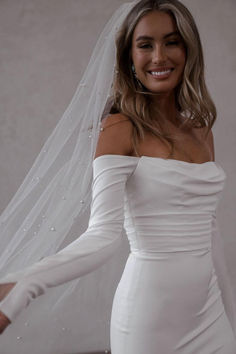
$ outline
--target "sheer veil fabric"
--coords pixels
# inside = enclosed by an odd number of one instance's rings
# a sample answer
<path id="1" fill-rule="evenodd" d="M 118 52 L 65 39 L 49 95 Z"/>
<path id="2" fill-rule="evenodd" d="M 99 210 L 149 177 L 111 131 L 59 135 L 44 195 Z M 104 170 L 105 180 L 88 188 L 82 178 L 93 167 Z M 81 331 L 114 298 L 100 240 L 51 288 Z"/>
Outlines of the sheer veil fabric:
<path id="1" fill-rule="evenodd" d="M 112 16 L 99 37 L 87 67 L 71 102 L 52 133 L 49 137 L 17 192 L 1 215 L 0 220 L 1 231 L 0 236 L 0 283 L 15 282 L 23 277 L 28 266 L 49 255 L 54 254 L 80 236 L 87 228 L 90 212 L 92 176 L 92 164 L 100 129 L 101 120 L 106 114 L 112 94 L 112 86 L 116 61 L 115 36 L 120 26 L 128 13 L 137 1 L 122 4 Z M 36 354 L 84 352 L 109 348 L 109 334 L 110 316 L 113 296 L 128 254 L 128 245 L 124 236 L 119 254 L 94 272 L 78 279 L 49 290 L 45 295 L 35 299 L 34 304 L 21 313 L 0 337 L 2 354 L 23 354 L 32 353 Z"/>
<path id="2" fill-rule="evenodd" d="M 0 217 L 0 283 L 16 282 L 25 276 L 25 268 L 45 257 L 54 254 L 79 237 L 87 229 L 90 213 L 92 178 L 92 164 L 100 129 L 101 118 L 109 111 L 109 103 L 112 96 L 112 88 L 113 78 L 116 73 L 116 59 L 115 36 L 125 18 L 137 1 L 133 1 L 122 5 L 114 14 L 105 27 L 99 38 L 86 70 L 68 107 L 52 133 L 49 137 L 19 189 Z M 124 230 L 121 246 L 115 257 L 92 273 L 73 281 L 48 290 L 46 294 L 35 299 L 32 304 L 24 310 L 0 337 L 0 354 L 65 354 L 110 349 L 109 327 L 113 297 L 129 252 L 128 242 Z M 221 268 L 222 290 L 231 288 L 226 276 L 226 268 Z M 215 260 L 224 259 L 222 249 L 218 247 L 215 253 Z M 232 311 L 232 298 L 225 296 L 226 308 Z M 217 227 L 213 232 L 217 234 Z M 236 319 L 232 315 L 232 322 Z"/>

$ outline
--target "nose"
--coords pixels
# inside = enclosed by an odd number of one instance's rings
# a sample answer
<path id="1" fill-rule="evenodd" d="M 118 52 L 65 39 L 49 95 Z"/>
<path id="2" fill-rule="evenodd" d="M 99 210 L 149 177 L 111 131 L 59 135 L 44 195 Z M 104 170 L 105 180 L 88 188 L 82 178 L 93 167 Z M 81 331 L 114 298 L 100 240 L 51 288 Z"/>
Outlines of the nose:
<path id="1" fill-rule="evenodd" d="M 162 45 L 156 45 L 156 46 L 153 52 L 152 62 L 155 64 L 156 64 L 162 63 L 166 61 L 166 54 L 165 50 Z"/>

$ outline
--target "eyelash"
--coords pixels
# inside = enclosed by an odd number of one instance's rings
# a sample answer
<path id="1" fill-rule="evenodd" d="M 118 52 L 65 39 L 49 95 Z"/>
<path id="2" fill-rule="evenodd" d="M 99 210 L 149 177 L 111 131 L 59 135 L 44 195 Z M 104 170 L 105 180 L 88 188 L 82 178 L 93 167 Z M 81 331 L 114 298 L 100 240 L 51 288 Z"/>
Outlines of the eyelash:
<path id="1" fill-rule="evenodd" d="M 176 40 L 177 41 L 170 41 L 166 44 L 173 45 L 178 45 L 180 41 Z"/>
<path id="2" fill-rule="evenodd" d="M 177 45 L 181 42 L 177 40 L 175 41 L 171 41 L 167 42 L 167 45 Z M 149 44 L 145 44 L 140 46 L 139 47 L 139 48 L 143 48 L 146 49 L 148 45 L 149 46 L 151 45 Z"/>

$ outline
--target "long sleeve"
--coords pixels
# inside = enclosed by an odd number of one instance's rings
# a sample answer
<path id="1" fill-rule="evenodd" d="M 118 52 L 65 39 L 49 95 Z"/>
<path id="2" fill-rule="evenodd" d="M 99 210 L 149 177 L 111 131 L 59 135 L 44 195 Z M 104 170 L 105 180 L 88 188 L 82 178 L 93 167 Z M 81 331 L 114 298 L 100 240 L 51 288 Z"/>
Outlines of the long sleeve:
<path id="1" fill-rule="evenodd" d="M 4 280 L 8 282 L 18 282 L 15 286 L 0 304 L 0 310 L 12 321 L 34 298 L 45 293 L 47 288 L 54 287 L 85 275 L 95 270 L 102 265 L 113 256 L 120 244 L 124 220 L 124 199 L 125 185 L 128 178 L 134 171 L 138 161 L 137 158 L 127 157 L 120 155 L 101 155 L 93 161 L 93 170 L 92 199 L 90 217 L 87 230 L 77 239 L 62 250 L 54 255 L 47 257 L 24 270 L 24 277 L 17 277 L 21 272 L 9 274 Z"/>
<path id="2" fill-rule="evenodd" d="M 229 276 L 225 259 L 223 241 L 221 237 L 219 228 L 216 217 L 214 213 L 212 224 L 212 256 L 216 274 L 218 281 L 219 287 L 221 291 L 222 298 L 226 313 L 229 320 L 234 333 L 236 336 L 236 309 L 235 296 L 234 296 Z"/>

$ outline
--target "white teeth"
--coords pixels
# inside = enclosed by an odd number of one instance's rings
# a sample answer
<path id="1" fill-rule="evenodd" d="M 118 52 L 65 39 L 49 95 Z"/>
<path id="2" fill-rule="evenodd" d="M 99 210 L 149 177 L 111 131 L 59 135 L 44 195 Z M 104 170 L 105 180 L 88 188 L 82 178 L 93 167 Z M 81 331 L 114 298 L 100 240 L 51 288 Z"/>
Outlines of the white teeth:
<path id="1" fill-rule="evenodd" d="M 171 72 L 171 69 L 165 71 L 161 71 L 157 72 L 158 71 L 152 71 L 151 74 L 155 76 L 159 76 L 167 74 Z"/>

